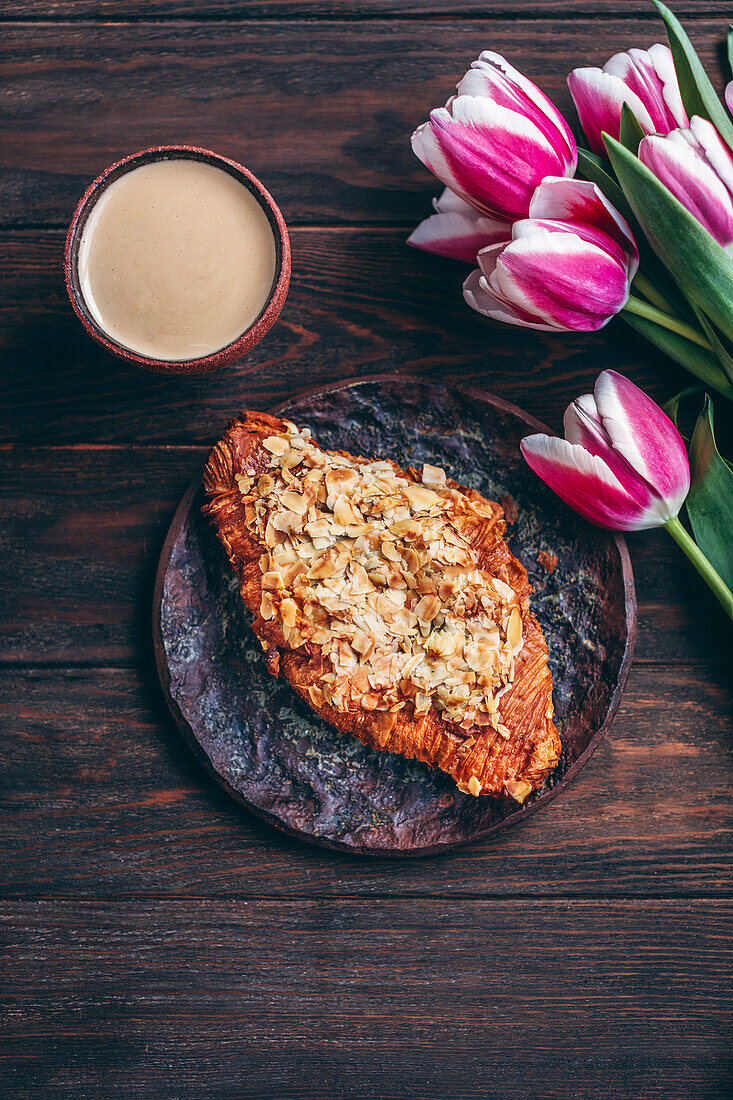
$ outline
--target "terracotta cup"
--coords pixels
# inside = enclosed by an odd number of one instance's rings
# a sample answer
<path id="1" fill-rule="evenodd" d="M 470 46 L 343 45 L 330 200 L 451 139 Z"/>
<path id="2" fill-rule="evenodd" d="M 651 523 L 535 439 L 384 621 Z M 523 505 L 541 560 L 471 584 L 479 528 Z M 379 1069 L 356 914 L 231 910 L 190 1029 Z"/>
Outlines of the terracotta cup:
<path id="1" fill-rule="evenodd" d="M 242 165 L 207 149 L 183 145 L 154 147 L 131 155 L 113 164 L 92 182 L 82 197 L 73 215 L 66 238 L 64 261 L 67 292 L 74 311 L 89 335 L 110 352 L 122 359 L 143 368 L 160 373 L 183 374 L 197 374 L 212 371 L 240 359 L 255 347 L 272 326 L 282 310 L 289 286 L 291 259 L 288 231 L 281 213 L 271 196 L 257 178 Z M 260 204 L 268 219 L 274 235 L 276 250 L 276 270 L 270 295 L 257 320 L 236 339 L 216 352 L 198 358 L 176 361 L 153 359 L 137 353 L 116 342 L 98 325 L 88 309 L 81 290 L 78 272 L 78 253 L 84 226 L 94 206 L 106 188 L 123 174 L 142 165 L 161 160 L 182 158 L 197 160 L 224 170 L 244 184 Z"/>

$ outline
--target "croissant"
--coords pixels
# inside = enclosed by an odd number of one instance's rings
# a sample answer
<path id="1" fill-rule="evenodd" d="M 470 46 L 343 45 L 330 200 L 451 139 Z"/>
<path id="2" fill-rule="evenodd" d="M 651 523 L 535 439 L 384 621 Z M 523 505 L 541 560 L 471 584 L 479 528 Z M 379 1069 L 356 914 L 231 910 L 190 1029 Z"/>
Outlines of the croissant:
<path id="1" fill-rule="evenodd" d="M 265 413 L 243 412 L 209 454 L 204 476 L 205 514 L 211 519 L 239 580 L 242 598 L 254 618 L 252 628 L 263 646 L 269 671 L 287 679 L 299 696 L 334 727 L 376 749 L 415 758 L 452 776 L 461 790 L 472 795 L 504 793 L 521 802 L 546 779 L 559 760 L 562 745 L 553 721 L 552 684 L 543 632 L 529 607 L 530 588 L 526 571 L 504 542 L 505 522 L 501 506 L 448 479 L 440 467 L 402 470 L 392 462 L 321 449 L 307 430 Z"/>

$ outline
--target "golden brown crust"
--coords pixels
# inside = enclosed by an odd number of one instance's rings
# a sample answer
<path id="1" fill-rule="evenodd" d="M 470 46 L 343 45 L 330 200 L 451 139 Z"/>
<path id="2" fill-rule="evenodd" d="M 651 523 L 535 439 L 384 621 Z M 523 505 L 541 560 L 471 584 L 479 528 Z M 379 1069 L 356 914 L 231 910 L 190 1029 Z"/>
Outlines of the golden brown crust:
<path id="1" fill-rule="evenodd" d="M 552 681 L 547 662 L 547 648 L 538 622 L 528 608 L 523 614 L 524 646 L 516 662 L 514 683 L 501 700 L 502 719 L 510 734 L 507 740 L 489 726 L 476 727 L 470 737 L 432 710 L 417 716 L 409 706 L 397 712 L 339 711 L 325 703 L 313 708 L 341 732 L 353 734 L 367 746 L 421 760 L 448 773 L 464 788 L 475 775 L 484 793 L 506 792 L 521 801 L 548 776 L 559 760 L 561 743 L 552 719 Z M 244 502 L 235 476 L 243 473 L 256 476 L 267 467 L 271 456 L 261 445 L 263 439 L 284 430 L 283 420 L 263 413 L 244 412 L 235 420 L 211 452 L 203 478 L 208 501 L 203 510 L 214 524 L 240 581 L 242 598 L 255 619 L 252 627 L 268 651 L 268 669 L 285 677 L 304 700 L 314 706 L 307 689 L 318 685 L 323 669 L 319 648 L 309 642 L 295 651 L 287 645 L 279 620 L 264 621 L 259 614 L 262 595 L 260 561 L 264 547 L 249 534 Z M 519 594 L 525 607 L 530 590 L 526 572 L 503 541 L 505 526 L 501 506 L 491 503 L 490 518 L 476 518 L 470 531 L 463 530 L 477 556 L 479 567 L 506 581 Z M 454 485 L 472 499 L 483 500 L 478 492 Z M 401 475 L 419 481 L 411 469 Z"/>

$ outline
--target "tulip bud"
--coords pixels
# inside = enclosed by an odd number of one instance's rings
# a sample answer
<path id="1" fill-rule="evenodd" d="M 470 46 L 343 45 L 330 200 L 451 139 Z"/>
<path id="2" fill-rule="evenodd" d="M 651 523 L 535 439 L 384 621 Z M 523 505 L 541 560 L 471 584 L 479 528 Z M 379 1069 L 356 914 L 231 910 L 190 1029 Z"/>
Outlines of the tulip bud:
<path id="1" fill-rule="evenodd" d="M 638 251 L 627 223 L 593 183 L 557 178 L 544 181 L 537 189 L 530 205 L 530 218 L 513 223 L 511 242 L 487 247 L 478 254 L 479 268 L 464 282 L 464 297 L 471 307 L 495 320 L 547 331 L 594 331 L 604 326 L 627 302 L 632 280 L 638 268 Z"/>
<path id="2" fill-rule="evenodd" d="M 655 135 L 645 137 L 640 143 L 638 153 L 640 159 L 721 245 L 733 253 L 733 156 L 713 125 L 706 119 L 693 115 L 689 128 L 674 129 L 666 137 Z"/>
<path id="3" fill-rule="evenodd" d="M 574 69 L 568 76 L 568 84 L 585 134 L 592 150 L 601 157 L 607 155 L 601 134 L 605 132 L 618 140 L 622 105 L 627 103 L 645 134 L 665 134 L 676 127 L 688 125 L 688 119 L 682 101 L 671 52 L 668 46 L 656 43 L 647 50 L 634 49 L 616 54 L 607 61 L 603 68 L 591 67 Z"/>
<path id="4" fill-rule="evenodd" d="M 583 516 L 599 526 L 620 530 L 640 530 L 664 525 L 677 516 L 690 488 L 690 468 L 684 444 L 675 426 L 651 399 L 625 377 L 613 371 L 605 371 L 597 379 L 593 395 L 584 394 L 569 406 L 564 415 L 565 439 L 541 434 L 526 437 L 520 444 L 522 453 L 530 466 L 563 500 Z"/>
<path id="5" fill-rule="evenodd" d="M 508 220 L 526 216 L 534 189 L 545 176 L 573 175 L 577 164 L 577 148 L 570 129 L 560 113 L 538 88 L 496 53 L 485 51 L 457 86 L 457 95 L 448 100 L 445 106 L 432 111 L 428 122 L 418 127 L 412 136 L 412 147 L 417 156 L 448 188 L 482 213 Z"/>
<path id="6" fill-rule="evenodd" d="M 446 188 L 440 197 L 432 200 L 436 213 L 421 222 L 409 237 L 407 243 L 419 249 L 446 257 L 475 263 L 478 252 L 487 245 L 508 241 L 511 236 L 511 223 L 483 215 Z"/>

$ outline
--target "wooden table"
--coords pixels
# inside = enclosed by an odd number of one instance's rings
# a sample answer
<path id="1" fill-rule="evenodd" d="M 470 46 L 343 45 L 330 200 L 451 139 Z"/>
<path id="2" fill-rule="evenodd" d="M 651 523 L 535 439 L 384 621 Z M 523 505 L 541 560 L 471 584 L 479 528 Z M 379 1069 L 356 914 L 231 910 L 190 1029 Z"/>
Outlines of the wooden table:
<path id="1" fill-rule="evenodd" d="M 614 727 L 576 783 L 541 814 L 506 836 L 447 857 L 410 862 L 349 859 L 292 843 L 233 806 L 193 761 L 164 710 L 153 667 L 149 621 L 153 572 L 174 507 L 231 413 L 243 406 L 263 408 L 307 385 L 391 370 L 481 384 L 559 428 L 562 409 L 606 367 L 620 368 L 660 400 L 685 386 L 688 377 L 617 323 L 595 336 L 560 337 L 491 325 L 463 306 L 462 267 L 406 248 L 406 233 L 428 210 L 435 183 L 410 152 L 409 135 L 483 47 L 502 51 L 569 110 L 565 73 L 576 64 L 600 64 L 615 50 L 659 40 L 662 30 L 646 0 L 350 0 L 8 0 L 3 4 L 0 207 L 3 474 L 0 483 L 2 742 L 3 1097 L 557 1097 L 723 1097 L 731 1086 L 731 628 L 673 544 L 660 532 L 630 538 L 639 596 L 639 638 L 633 671 Z M 173 379 L 128 371 L 85 338 L 66 301 L 60 268 L 65 226 L 87 181 L 125 152 L 168 141 L 206 145 L 245 162 L 273 192 L 291 226 L 294 259 L 291 292 L 279 324 L 245 363 L 210 377 Z M 719 53 L 730 5 L 712 0 L 678 0 L 694 39 L 723 82 Z"/>

